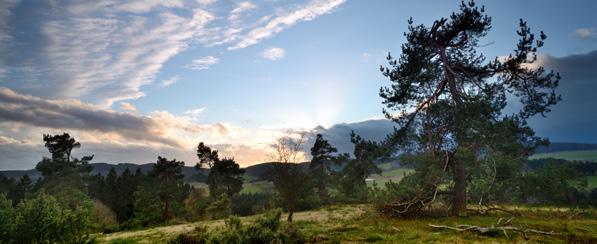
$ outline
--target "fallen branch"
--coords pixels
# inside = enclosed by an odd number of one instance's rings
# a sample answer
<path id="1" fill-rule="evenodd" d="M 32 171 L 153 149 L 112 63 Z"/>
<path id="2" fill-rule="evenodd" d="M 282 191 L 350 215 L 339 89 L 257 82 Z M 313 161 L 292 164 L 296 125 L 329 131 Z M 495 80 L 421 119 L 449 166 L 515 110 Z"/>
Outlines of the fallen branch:
<path id="1" fill-rule="evenodd" d="M 505 208 L 494 207 L 490 207 L 492 208 L 480 209 L 466 209 L 466 211 L 475 212 L 481 215 L 485 215 L 492 211 L 499 211 L 504 212 L 510 214 L 514 216 L 522 216 L 522 214 L 517 211 L 513 210 L 503 209 Z"/>
<path id="2" fill-rule="evenodd" d="M 513 219 L 513 217 L 503 222 L 503 218 L 499 218 L 497 222 L 496 226 L 491 226 L 485 227 L 473 225 L 461 225 L 453 226 L 441 225 L 429 224 L 430 227 L 435 228 L 442 229 L 446 229 L 458 232 L 463 232 L 467 231 L 483 235 L 491 233 L 502 233 L 508 238 L 508 232 L 518 232 L 523 234 L 526 239 L 527 237 L 527 233 L 546 235 L 562 235 L 561 233 L 550 231 L 549 232 L 545 231 L 520 227 L 516 227 L 509 225 Z"/>

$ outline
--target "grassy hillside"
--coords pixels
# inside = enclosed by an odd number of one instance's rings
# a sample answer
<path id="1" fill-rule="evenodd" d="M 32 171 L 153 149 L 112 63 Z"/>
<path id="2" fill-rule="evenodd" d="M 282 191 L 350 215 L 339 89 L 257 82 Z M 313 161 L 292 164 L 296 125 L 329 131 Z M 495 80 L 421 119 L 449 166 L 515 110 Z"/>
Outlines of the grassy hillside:
<path id="1" fill-rule="evenodd" d="M 295 222 L 303 235 L 309 242 L 328 243 L 358 243 L 367 242 L 390 243 L 402 243 L 406 242 L 417 243 L 455 243 L 474 242 L 478 243 L 527 242 L 533 243 L 538 242 L 558 243 L 577 242 L 593 243 L 597 242 L 597 219 L 595 210 L 575 210 L 559 208 L 543 208 L 509 207 L 509 209 L 518 211 L 521 215 L 512 218 L 510 226 L 547 231 L 553 231 L 555 235 L 544 235 L 528 233 L 526 238 L 522 233 L 508 232 L 506 236 L 501 232 L 492 232 L 486 235 L 481 235 L 467 231 L 459 232 L 434 228 L 429 224 L 453 226 L 464 224 L 482 226 L 488 226 L 495 225 L 499 219 L 506 220 L 513 216 L 495 213 L 481 216 L 429 218 L 425 217 L 415 219 L 391 219 L 378 216 L 374 210 L 368 205 L 351 205 L 349 206 L 333 206 L 313 211 L 300 212 L 295 214 Z M 135 231 L 128 231 L 96 236 L 101 243 L 163 243 L 174 238 L 179 234 L 192 231 L 196 226 L 206 226 L 208 230 L 212 231 L 218 228 L 224 228 L 224 220 L 213 220 L 167 226 Z M 250 223 L 255 220 L 258 216 L 241 217 L 244 224 Z"/>
<path id="2" fill-rule="evenodd" d="M 548 158 L 563 159 L 571 161 L 586 161 L 597 162 L 597 150 L 584 150 L 580 151 L 567 151 L 548 153 L 541 153 L 535 154 L 530 157 L 530 159 L 537 159 Z"/>

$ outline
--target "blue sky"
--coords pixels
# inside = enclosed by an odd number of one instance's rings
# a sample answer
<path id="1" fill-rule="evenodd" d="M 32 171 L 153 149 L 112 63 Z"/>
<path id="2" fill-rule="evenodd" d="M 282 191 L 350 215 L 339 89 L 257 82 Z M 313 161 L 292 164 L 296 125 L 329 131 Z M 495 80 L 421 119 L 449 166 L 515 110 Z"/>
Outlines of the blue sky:
<path id="1" fill-rule="evenodd" d="M 158 154 L 180 158 L 193 164 L 193 147 L 200 141 L 215 145 L 244 164 L 265 160 L 267 146 L 273 138 L 288 129 L 309 129 L 321 124 L 328 128 L 336 124 L 381 118 L 381 100 L 378 96 L 379 87 L 388 83 L 380 74 L 378 65 L 384 65 L 387 51 L 398 54 L 408 18 L 412 16 L 415 22 L 429 25 L 436 19 L 447 16 L 459 6 L 457 1 L 398 1 L 330 0 L 282 1 L 278 0 L 242 1 L 205 0 L 189 1 L 29 1 L 7 0 L 0 3 L 0 91 L 0 142 L 5 160 L 0 160 L 0 169 L 32 168 L 42 155 L 41 134 L 68 131 L 84 144 L 81 153 L 96 152 L 96 160 L 110 162 L 149 162 Z M 563 106 L 554 108 L 553 117 L 535 119 L 531 122 L 539 134 L 555 141 L 597 142 L 594 106 L 597 102 L 588 91 L 594 88 L 597 57 L 597 20 L 594 16 L 597 4 L 593 1 L 480 1 L 493 19 L 493 29 L 481 43 L 487 44 L 483 49 L 489 57 L 506 55 L 514 48 L 519 18 L 524 18 L 534 31 L 543 30 L 548 36 L 545 47 L 540 50 L 542 64 L 549 68 L 562 69 Z M 575 112 L 582 103 L 590 112 Z M 566 72 L 573 72 L 570 81 L 566 80 Z M 92 112 L 103 116 L 89 116 Z"/>

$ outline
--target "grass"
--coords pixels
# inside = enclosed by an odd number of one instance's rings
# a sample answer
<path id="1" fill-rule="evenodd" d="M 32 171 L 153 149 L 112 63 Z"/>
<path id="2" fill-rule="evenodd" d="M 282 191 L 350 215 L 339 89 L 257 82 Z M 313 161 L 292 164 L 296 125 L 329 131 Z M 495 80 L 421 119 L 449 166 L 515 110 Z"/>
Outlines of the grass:
<path id="1" fill-rule="evenodd" d="M 597 162 L 597 150 L 584 150 L 580 151 L 568 151 L 548 153 L 543 153 L 535 154 L 528 158 L 533 159 L 539 159 L 548 158 L 563 159 L 571 161 L 586 161 Z"/>
<path id="2" fill-rule="evenodd" d="M 393 219 L 380 216 L 368 205 L 345 205 L 326 207 L 318 210 L 295 213 L 294 218 L 302 233 L 310 242 L 337 243 L 361 243 L 365 242 L 388 243 L 499 243 L 509 242 L 514 243 L 534 243 L 538 242 L 551 243 L 565 243 L 574 242 L 597 243 L 597 211 L 593 209 L 580 210 L 576 209 L 541 207 L 517 206 L 507 207 L 511 209 L 515 209 L 522 214 L 511 221 L 513 226 L 519 226 L 546 231 L 553 231 L 562 234 L 554 236 L 528 234 L 528 240 L 522 234 L 510 233 L 506 236 L 501 233 L 486 236 L 468 232 L 456 232 L 431 228 L 428 224 L 434 224 L 454 226 L 460 224 L 466 224 L 482 226 L 493 226 L 499 218 L 509 219 L 511 215 L 498 213 L 481 216 L 472 216 L 433 218 L 429 217 L 414 219 Z M 180 233 L 189 232 L 196 226 L 207 226 L 208 230 L 223 226 L 223 220 L 215 220 L 160 227 L 137 231 L 128 231 L 96 236 L 101 243 L 162 243 L 174 238 Z M 258 216 L 241 217 L 244 224 L 255 220 Z"/>
<path id="3" fill-rule="evenodd" d="M 587 189 L 593 189 L 597 188 L 597 176 L 588 176 L 587 179 Z"/>
<path id="4" fill-rule="evenodd" d="M 241 192 L 242 193 L 253 193 L 272 192 L 273 190 L 273 183 L 269 181 L 259 181 L 249 182 L 245 181 L 243 184 L 243 188 Z"/>
<path id="5" fill-rule="evenodd" d="M 385 171 L 380 174 L 370 175 L 372 176 L 368 178 L 371 179 L 379 186 L 383 186 L 387 182 L 391 181 L 398 182 L 407 174 L 411 173 L 414 171 L 411 169 L 400 168 L 396 168 L 388 171 Z"/>

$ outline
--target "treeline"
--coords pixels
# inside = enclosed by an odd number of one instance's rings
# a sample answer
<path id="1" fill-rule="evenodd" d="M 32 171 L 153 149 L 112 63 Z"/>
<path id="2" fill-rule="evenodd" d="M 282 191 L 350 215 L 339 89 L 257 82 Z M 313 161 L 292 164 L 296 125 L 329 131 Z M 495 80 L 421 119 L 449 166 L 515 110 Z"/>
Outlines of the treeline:
<path id="1" fill-rule="evenodd" d="M 196 167 L 198 174 L 203 174 L 205 168 L 209 169 L 207 180 L 208 189 L 196 188 L 183 181 L 182 168 L 185 162 L 159 157 L 151 170 L 145 175 L 139 168 L 134 172 L 127 169 L 119 175 L 113 167 L 107 175 L 92 175 L 89 163 L 94 155 L 77 158 L 71 156 L 72 151 L 82 145 L 65 132 L 61 135 L 44 135 L 43 140 L 51 156 L 43 158 L 35 167 L 44 176 L 33 182 L 26 175 L 17 181 L 0 175 L 0 239 L 4 242 L 77 242 L 87 240 L 91 232 L 109 232 L 171 223 L 220 218 L 236 215 L 249 215 L 280 207 L 289 212 L 288 220 L 292 221 L 292 212 L 308 209 L 335 202 L 356 202 L 366 200 L 366 188 L 365 180 L 369 174 L 380 171 L 373 162 L 359 163 L 355 160 L 348 160 L 348 155 L 332 155 L 337 151 L 319 134 L 311 151 L 313 159 L 308 168 L 301 166 L 305 135 L 298 139 L 291 136 L 280 138 L 276 147 L 276 161 L 267 173 L 274 185 L 275 193 L 242 193 L 244 169 L 240 168 L 233 158 L 220 158 L 218 152 L 201 143 L 197 147 L 198 163 Z M 335 173 L 331 168 L 334 164 L 344 164 L 343 171 Z M 355 135 L 355 140 L 361 140 Z"/>
<path id="2" fill-rule="evenodd" d="M 382 186 L 366 183 L 371 174 L 382 173 L 377 166 L 383 159 L 376 154 L 380 144 L 366 140 L 352 132 L 351 139 L 355 146 L 353 156 L 341 154 L 320 135 L 316 135 L 315 142 L 310 148 L 311 160 L 303 165 L 306 134 L 290 135 L 279 138 L 274 145 L 273 162 L 263 169 L 263 176 L 274 184 L 274 192 L 242 193 L 245 171 L 231 158 L 220 158 L 219 153 L 201 142 L 197 148 L 198 163 L 195 167 L 200 175 L 208 168 L 207 189 L 194 187 L 183 181 L 182 169 L 185 162 L 159 157 L 151 170 L 145 174 L 138 167 L 134 173 L 127 168 L 119 175 L 113 167 L 105 176 L 99 174 L 91 175 L 89 162 L 93 159 L 93 155 L 78 159 L 71 156 L 72 150 L 81 146 L 76 140 L 66 133 L 61 135 L 44 135 L 44 143 L 52 157 L 45 157 L 35 166 L 44 176 L 33 183 L 27 175 L 18 180 L 0 176 L 0 239 L 4 242 L 76 242 L 89 240 L 89 233 L 100 232 L 104 233 L 171 223 L 223 218 L 233 215 L 247 216 L 282 207 L 288 214 L 286 219 L 291 222 L 294 211 L 307 210 L 330 204 L 373 202 L 383 214 L 385 206 L 417 191 L 421 181 L 429 177 L 416 172 L 405 176 L 401 182 L 390 182 Z M 471 172 L 477 180 L 471 181 L 468 192 L 468 204 L 498 204 L 502 203 L 553 204 L 584 206 L 597 204 L 597 189 L 587 191 L 587 176 L 594 175 L 595 164 L 546 159 L 528 161 L 523 164 L 513 161 L 509 164 L 500 164 L 493 167 L 480 167 Z M 405 154 L 400 157 L 401 163 L 416 169 L 425 165 L 411 155 Z M 450 201 L 443 196 L 439 196 L 437 203 Z"/>

